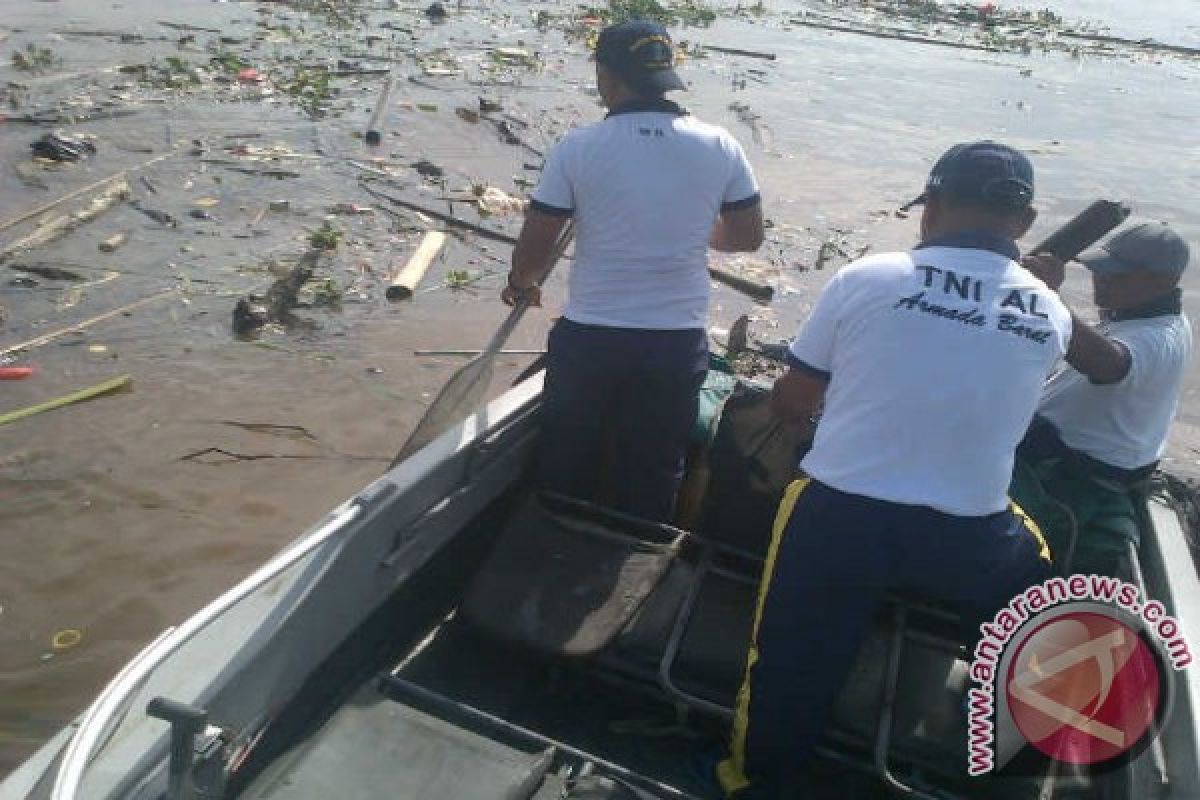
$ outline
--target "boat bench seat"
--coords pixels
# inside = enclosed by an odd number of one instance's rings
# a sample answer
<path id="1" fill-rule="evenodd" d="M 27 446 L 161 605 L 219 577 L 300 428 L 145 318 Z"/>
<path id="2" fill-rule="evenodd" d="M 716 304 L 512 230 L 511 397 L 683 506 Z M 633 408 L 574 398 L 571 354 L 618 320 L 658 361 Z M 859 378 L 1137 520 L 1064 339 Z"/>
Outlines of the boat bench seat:
<path id="1" fill-rule="evenodd" d="M 805 444 L 770 415 L 765 391 L 740 386 L 728 400 L 709 456 L 710 484 L 696 531 L 690 534 L 576 500 L 544 495 L 521 503 L 464 596 L 460 618 L 491 637 L 662 693 L 677 705 L 728 720 L 743 674 L 763 562 L 776 509 Z M 846 683 L 835 712 L 835 727 L 868 752 L 884 741 L 884 752 L 951 751 L 960 772 L 967 740 L 960 711 L 965 672 L 954 616 L 926 608 L 931 605 L 896 596 L 877 620 Z"/>

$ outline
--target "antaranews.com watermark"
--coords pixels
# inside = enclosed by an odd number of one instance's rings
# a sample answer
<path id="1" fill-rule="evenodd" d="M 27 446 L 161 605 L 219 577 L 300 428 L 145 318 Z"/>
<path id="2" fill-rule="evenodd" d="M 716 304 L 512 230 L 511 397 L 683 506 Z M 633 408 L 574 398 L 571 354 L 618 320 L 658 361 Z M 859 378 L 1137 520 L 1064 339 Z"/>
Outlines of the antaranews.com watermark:
<path id="1" fill-rule="evenodd" d="M 1177 622 L 1159 601 L 1142 597 L 1139 587 L 1113 577 L 1096 575 L 1076 575 L 1050 579 L 1019 594 L 988 623 L 983 624 L 970 669 L 971 687 L 968 692 L 968 775 L 978 776 L 993 772 L 1027 743 L 1047 757 L 1086 766 L 1117 762 L 1155 734 L 1167 704 L 1169 678 L 1163 660 L 1176 672 L 1192 664 L 1193 656 Z M 998 748 L 998 729 L 1008 743 Z"/>

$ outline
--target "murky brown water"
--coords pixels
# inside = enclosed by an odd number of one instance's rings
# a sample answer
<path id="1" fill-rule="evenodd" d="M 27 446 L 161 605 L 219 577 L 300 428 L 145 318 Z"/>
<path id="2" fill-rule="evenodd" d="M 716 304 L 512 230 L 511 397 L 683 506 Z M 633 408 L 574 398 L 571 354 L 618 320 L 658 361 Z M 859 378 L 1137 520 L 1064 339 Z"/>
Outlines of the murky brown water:
<path id="1" fill-rule="evenodd" d="M 70 126 L 99 136 L 100 153 L 91 160 L 43 177 L 48 189 L 25 187 L 13 169 L 43 128 L 0 123 L 0 224 L 29 207 L 178 147 L 178 154 L 144 171 L 157 193 L 134 177 L 134 196 L 182 221 L 178 229 L 165 229 L 125 205 L 52 245 L 15 260 L 77 268 L 90 282 L 121 273 L 107 282 L 75 289 L 61 281 L 21 289 L 8 284 L 16 274 L 0 266 L 0 302 L 10 319 L 0 328 L 0 349 L 172 288 L 180 292 L 27 353 L 36 377 L 0 385 L 0 413 L 128 373 L 133 390 L 0 427 L 0 775 L 83 708 L 89 698 L 138 647 L 236 581 L 326 511 L 381 472 L 457 359 L 412 355 L 414 349 L 479 347 L 506 311 L 495 299 L 499 277 L 485 277 L 469 291 L 429 290 L 407 305 L 391 306 L 382 297 L 383 277 L 410 252 L 417 234 L 396 231 L 386 214 L 336 218 L 346 237 L 326 273 L 350 289 L 341 312 L 307 311 L 313 331 L 267 332 L 255 343 L 234 340 L 229 314 L 237 296 L 271 281 L 265 265 L 300 254 L 306 234 L 338 202 L 369 203 L 343 158 L 367 155 L 351 132 L 361 129 L 374 103 L 382 78 L 342 78 L 339 117 L 313 123 L 283 103 L 189 98 L 149 104 L 135 117 Z M 1167 220 L 1200 244 L 1200 155 L 1193 128 L 1200 115 L 1198 62 L 1144 58 L 1077 60 L 957 51 L 829 33 L 785 25 L 785 14 L 678 32 L 677 37 L 778 53 L 775 62 L 717 56 L 689 61 L 687 104 L 703 118 L 729 126 L 748 147 L 776 228 L 762 256 L 778 261 L 779 300 L 764 310 L 723 289 L 714 296 L 712 323 L 725 326 L 742 311 L 755 311 L 754 333 L 770 340 L 789 335 L 840 256 L 823 272 L 798 269 L 814 263 L 820 243 L 842 236 L 846 252 L 908 246 L 916 219 L 897 219 L 890 211 L 917 191 L 931 162 L 951 142 L 990 135 L 1029 149 L 1038 168 L 1042 214 L 1034 239 L 1100 195 L 1133 200 L 1140 213 Z M 445 168 L 453 190 L 477 179 L 511 191 L 537 157 L 452 113 L 485 93 L 526 124 L 521 136 L 542 149 L 567 125 L 598 117 L 581 45 L 537 31 L 525 5 L 468 10 L 435 30 L 418 14 L 417 6 L 379 15 L 414 29 L 415 39 L 377 27 L 401 49 L 430 50 L 451 40 L 475 81 L 488 54 L 478 43 L 518 44 L 544 52 L 545 69 L 522 78 L 523 87 L 463 86 L 463 78 L 429 79 L 444 90 L 401 81 L 384 153 L 403 165 L 427 157 Z M 176 55 L 205 63 L 210 54 L 176 48 L 179 31 L 157 24 L 159 18 L 251 37 L 261 10 L 283 13 L 271 3 L 0 3 L 0 80 L 26 79 L 7 66 L 10 50 L 29 41 L 51 46 L 65 58 L 62 70 L 82 71 Z M 425 285 L 435 288 L 452 268 L 503 273 L 506 247 L 470 238 L 454 242 Z M 1192 471 L 1200 461 L 1200 373 L 1193 372 L 1171 453 L 1173 467 Z M 302 158 L 247 166 L 223 149 L 232 142 L 283 144 Z M 58 37 L 50 32 L 121 29 L 168 37 L 123 45 L 110 38 Z M 512 341 L 513 348 L 540 347 L 550 313 L 532 314 Z M 438 190 L 406 170 L 407 188 L 388 191 L 444 209 Z M 66 84 L 70 93 L 104 95 L 124 79 L 114 73 Z M 37 105 L 65 93 L 51 77 L 30 80 L 30 103 Z M 1200 22 L 1191 4 L 1159 0 L 1184 32 Z M 229 170 L 234 165 L 293 170 L 300 177 L 275 180 Z M 115 254 L 98 254 L 97 241 L 122 229 L 132 240 Z M 188 216 L 199 198 L 214 198 L 213 222 Z M 528 359 L 503 359 L 497 391 Z M 61 630 L 79 630 L 80 642 L 56 649 L 54 637 Z M 1200 277 L 1192 276 L 1185 299 L 1195 318 Z M 1071 276 L 1074 298 L 1087 303 L 1082 275 Z M 346 32 L 348 48 L 362 50 L 365 31 Z M 421 76 L 412 59 L 400 62 L 402 76 Z M 270 200 L 289 200 L 253 224 Z M 204 142 L 203 155 L 188 155 L 191 140 Z M 0 232 L 1 247 L 25 228 Z"/>

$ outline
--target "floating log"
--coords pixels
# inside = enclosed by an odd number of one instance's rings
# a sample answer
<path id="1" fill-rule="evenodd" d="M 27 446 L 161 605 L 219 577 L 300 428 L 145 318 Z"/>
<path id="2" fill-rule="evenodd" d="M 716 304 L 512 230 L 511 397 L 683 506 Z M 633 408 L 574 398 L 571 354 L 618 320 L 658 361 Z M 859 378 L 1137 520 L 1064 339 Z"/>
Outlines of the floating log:
<path id="1" fill-rule="evenodd" d="M 95 196 L 85 208 L 66 216 L 56 217 L 25 236 L 0 249 L 0 263 L 19 253 L 47 244 L 60 238 L 75 229 L 95 219 L 131 195 L 127 180 L 121 179 Z"/>
<path id="2" fill-rule="evenodd" d="M 441 251 L 446 241 L 446 234 L 439 231 L 431 231 L 426 233 L 420 244 L 403 269 L 396 274 L 386 292 L 387 299 L 392 301 L 410 299 L 434 259 Z"/>
<path id="3" fill-rule="evenodd" d="M 373 189 L 364 183 L 360 183 L 361 188 L 369 194 L 377 198 L 385 200 L 395 205 L 418 212 L 452 226 L 468 230 L 482 236 L 511 245 L 515 245 L 517 237 L 467 221 L 446 213 L 437 211 L 421 205 L 395 197 Z"/>
<path id="4" fill-rule="evenodd" d="M 22 265 L 14 264 L 9 266 L 11 270 L 37 275 L 49 280 L 64 281 L 83 281 L 83 276 L 75 272 L 53 266 L 33 265 Z"/>
<path id="5" fill-rule="evenodd" d="M 709 273 L 714 279 L 762 303 L 769 303 L 773 298 L 774 289 L 770 285 L 724 269 L 720 267 L 709 265 Z"/>
<path id="6" fill-rule="evenodd" d="M 142 169 L 172 156 L 174 152 L 153 158 L 101 180 L 75 190 L 53 201 L 35 208 L 18 216 L 0 223 L 0 233 L 50 210 L 74 198 L 102 187 L 107 184 L 120 179 L 130 173 Z"/>
<path id="7" fill-rule="evenodd" d="M 287 324 L 295 320 L 291 312 L 296 305 L 299 291 L 312 276 L 322 251 L 311 248 L 285 276 L 278 279 L 268 288 L 265 298 L 251 294 L 238 299 L 233 312 L 233 328 L 236 334 L 245 334 L 272 322 Z"/>
<path id="8" fill-rule="evenodd" d="M 755 51 L 711 45 L 701 45 L 704 50 L 719 52 L 727 54 L 770 60 L 774 60 L 777 58 L 776 54 L 767 52 Z"/>

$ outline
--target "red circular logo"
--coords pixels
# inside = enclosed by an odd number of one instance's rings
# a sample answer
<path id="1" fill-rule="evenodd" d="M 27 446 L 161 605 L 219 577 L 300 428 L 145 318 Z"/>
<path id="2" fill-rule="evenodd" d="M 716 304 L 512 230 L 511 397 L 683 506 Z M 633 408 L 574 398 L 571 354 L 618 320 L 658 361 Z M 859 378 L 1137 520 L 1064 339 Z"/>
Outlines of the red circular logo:
<path id="1" fill-rule="evenodd" d="M 1063 614 L 1037 628 L 1023 641 L 1011 660 L 1005 687 L 1012 719 L 1023 737 L 1046 756 L 1062 762 L 1085 765 L 1104 763 L 1127 753 L 1142 740 L 1156 720 L 1164 694 L 1159 663 L 1147 642 L 1132 628 L 1116 618 L 1101 613 L 1080 611 Z"/>

